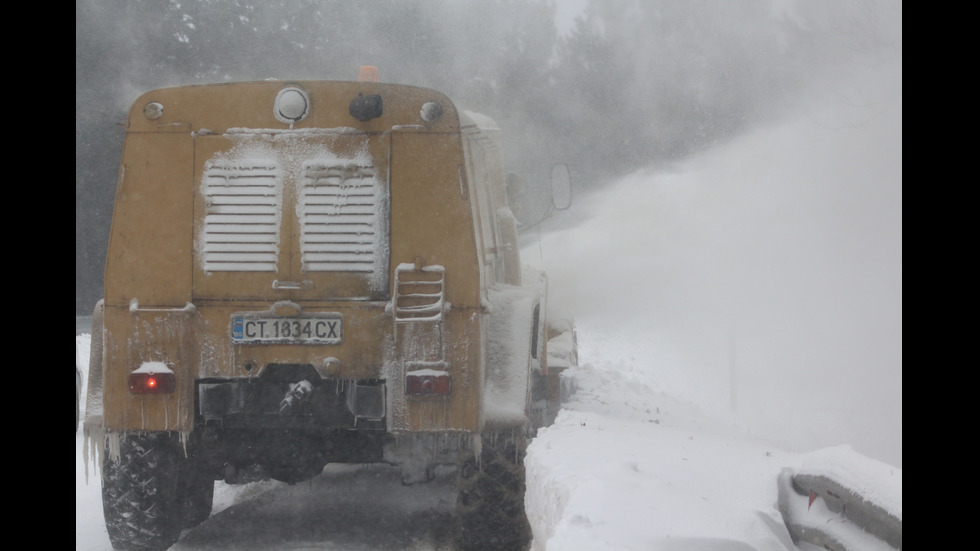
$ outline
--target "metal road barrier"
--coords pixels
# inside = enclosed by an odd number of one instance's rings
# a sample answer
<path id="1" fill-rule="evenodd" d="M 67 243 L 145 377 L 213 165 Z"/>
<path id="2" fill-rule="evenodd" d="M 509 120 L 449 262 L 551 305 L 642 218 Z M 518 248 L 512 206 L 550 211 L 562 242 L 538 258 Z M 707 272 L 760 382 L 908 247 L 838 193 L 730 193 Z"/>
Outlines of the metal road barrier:
<path id="1" fill-rule="evenodd" d="M 833 551 L 889 551 L 902 549 L 901 470 L 892 468 L 890 479 L 887 465 L 863 458 L 852 452 L 830 456 L 838 462 L 828 461 L 826 456 L 821 461 L 800 469 L 784 468 L 778 478 L 778 506 L 794 542 L 806 542 Z M 875 472 L 868 472 L 869 465 Z"/>

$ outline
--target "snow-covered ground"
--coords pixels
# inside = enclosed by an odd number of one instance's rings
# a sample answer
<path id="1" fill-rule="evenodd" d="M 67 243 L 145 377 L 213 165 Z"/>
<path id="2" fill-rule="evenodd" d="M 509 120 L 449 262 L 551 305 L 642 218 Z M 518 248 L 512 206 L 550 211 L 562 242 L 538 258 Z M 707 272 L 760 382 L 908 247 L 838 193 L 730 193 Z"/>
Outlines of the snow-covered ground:
<path id="1" fill-rule="evenodd" d="M 761 437 L 754 437 L 732 416 L 712 416 L 694 405 L 662 391 L 656 383 L 655 367 L 646 372 L 639 357 L 630 364 L 587 360 L 632 347 L 630 337 L 608 338 L 597 325 L 579 324 L 580 344 L 584 364 L 570 375 L 577 390 L 552 426 L 540 432 L 531 445 L 526 462 L 528 480 L 527 509 L 535 533 L 535 551 L 651 550 L 786 551 L 818 549 L 805 544 L 793 545 L 777 505 L 778 477 L 784 469 L 794 474 L 817 462 L 821 473 L 851 483 L 855 490 L 901 518 L 902 469 L 857 453 L 849 443 L 810 451 L 790 451 Z M 851 549 L 887 551 L 893 548 L 867 536 L 842 517 L 817 503 L 802 512 L 811 524 L 831 532 L 838 540 L 858 543 Z M 799 497 L 792 502 L 807 504 L 807 498 Z"/>
<path id="2" fill-rule="evenodd" d="M 577 320 L 580 366 L 567 374 L 575 391 L 553 426 L 542 431 L 529 448 L 527 505 L 537 551 L 658 550 L 809 550 L 790 542 L 777 506 L 778 474 L 818 466 L 824 472 L 841 472 L 859 492 L 901 517 L 902 468 L 902 107 L 900 58 L 897 67 L 867 72 L 834 89 L 799 116 L 753 132 L 670 169 L 633 174 L 595 196 L 578 198 L 573 208 L 559 215 L 576 219 L 569 229 L 544 233 L 525 247 L 525 261 L 548 270 L 553 314 L 573 314 Z M 76 550 L 110 549 L 102 522 L 99 482 L 93 471 L 87 483 L 80 433 L 76 435 Z M 218 485 L 215 513 L 263 492 L 262 486 L 238 489 Z M 801 508 L 824 526 L 852 528 L 818 501 Z M 87 370 L 88 337 L 77 336 L 77 363 Z"/>

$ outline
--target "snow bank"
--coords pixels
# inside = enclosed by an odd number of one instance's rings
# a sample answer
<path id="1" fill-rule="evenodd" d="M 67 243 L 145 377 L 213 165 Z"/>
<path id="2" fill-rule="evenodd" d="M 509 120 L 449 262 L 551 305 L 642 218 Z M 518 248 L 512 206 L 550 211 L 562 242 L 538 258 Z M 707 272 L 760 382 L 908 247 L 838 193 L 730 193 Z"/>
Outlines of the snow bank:
<path id="1" fill-rule="evenodd" d="M 795 492 L 788 509 L 780 498 L 791 475 L 818 476 L 831 480 L 898 517 L 898 538 L 901 534 L 902 470 L 858 453 L 844 445 L 800 454 L 776 447 L 748 436 L 738 424 L 712 418 L 693 405 L 659 392 L 625 369 L 604 369 L 588 364 L 567 371 L 577 389 L 551 426 L 541 430 L 531 444 L 525 461 L 527 473 L 526 508 L 534 536 L 533 551 L 569 551 L 639 549 L 665 551 L 702 549 L 721 550 L 791 551 L 813 548 L 795 545 L 784 518 L 790 518 L 794 526 L 819 527 L 839 549 L 881 551 L 893 550 L 881 537 L 876 538 L 819 499 L 808 508 L 808 497 Z M 874 518 L 878 531 L 889 529 L 886 523 Z"/>
<path id="2" fill-rule="evenodd" d="M 776 476 L 789 454 L 750 442 L 708 435 L 683 428 L 659 425 L 654 422 L 611 417 L 588 411 L 563 410 L 553 426 L 541 431 L 531 445 L 526 459 L 527 477 L 526 506 L 533 533 L 535 551 L 587 551 L 607 549 L 750 549 L 779 551 L 796 550 L 776 508 Z"/>

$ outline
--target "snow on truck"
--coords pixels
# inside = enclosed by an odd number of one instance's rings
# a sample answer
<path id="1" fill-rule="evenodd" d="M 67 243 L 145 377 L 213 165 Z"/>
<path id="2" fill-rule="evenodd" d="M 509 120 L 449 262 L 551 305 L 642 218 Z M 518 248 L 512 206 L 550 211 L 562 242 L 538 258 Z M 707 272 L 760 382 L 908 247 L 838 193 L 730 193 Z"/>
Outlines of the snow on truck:
<path id="1" fill-rule="evenodd" d="M 317 476 L 327 463 L 387 463 L 400 466 L 406 483 L 430 480 L 437 465 L 457 465 L 457 540 L 460 549 L 521 549 L 531 540 L 523 503 L 523 453 L 535 428 L 549 423 L 558 409 L 558 372 L 575 359 L 569 335 L 548 328 L 545 275 L 520 265 L 516 223 L 508 202 L 496 128 L 488 118 L 459 110 L 445 95 L 429 89 L 366 80 L 343 82 L 256 82 L 176 87 L 148 92 L 134 102 L 127 125 L 106 262 L 104 296 L 94 311 L 85 432 L 100 462 L 105 520 L 111 542 L 116 548 L 165 549 L 210 514 L 215 480 L 242 483 L 267 478 L 293 483 Z M 567 170 L 557 181 L 567 187 Z"/>

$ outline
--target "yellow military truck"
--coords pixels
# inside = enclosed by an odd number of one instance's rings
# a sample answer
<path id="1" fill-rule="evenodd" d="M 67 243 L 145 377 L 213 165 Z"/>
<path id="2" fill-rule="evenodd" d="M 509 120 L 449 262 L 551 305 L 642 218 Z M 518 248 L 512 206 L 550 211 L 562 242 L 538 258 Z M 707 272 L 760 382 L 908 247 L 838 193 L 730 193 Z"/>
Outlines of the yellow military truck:
<path id="1" fill-rule="evenodd" d="M 521 549 L 531 539 L 523 505 L 523 454 L 528 438 L 556 412 L 558 372 L 571 356 L 549 366 L 545 275 L 522 266 L 500 156 L 499 131 L 490 119 L 459 109 L 447 96 L 429 89 L 370 81 L 265 81 L 177 87 L 150 91 L 135 101 L 127 123 L 106 264 L 104 294 L 94 313 L 85 430 L 100 459 L 106 528 L 116 548 L 165 549 L 210 514 L 215 480 L 238 484 L 266 477 L 292 483 L 315 477 L 327 463 L 387 463 L 400 466 L 406 483 L 430 480 L 437 465 L 458 465 L 458 544 L 461 549 Z M 557 183 L 567 187 L 567 170 Z"/>

